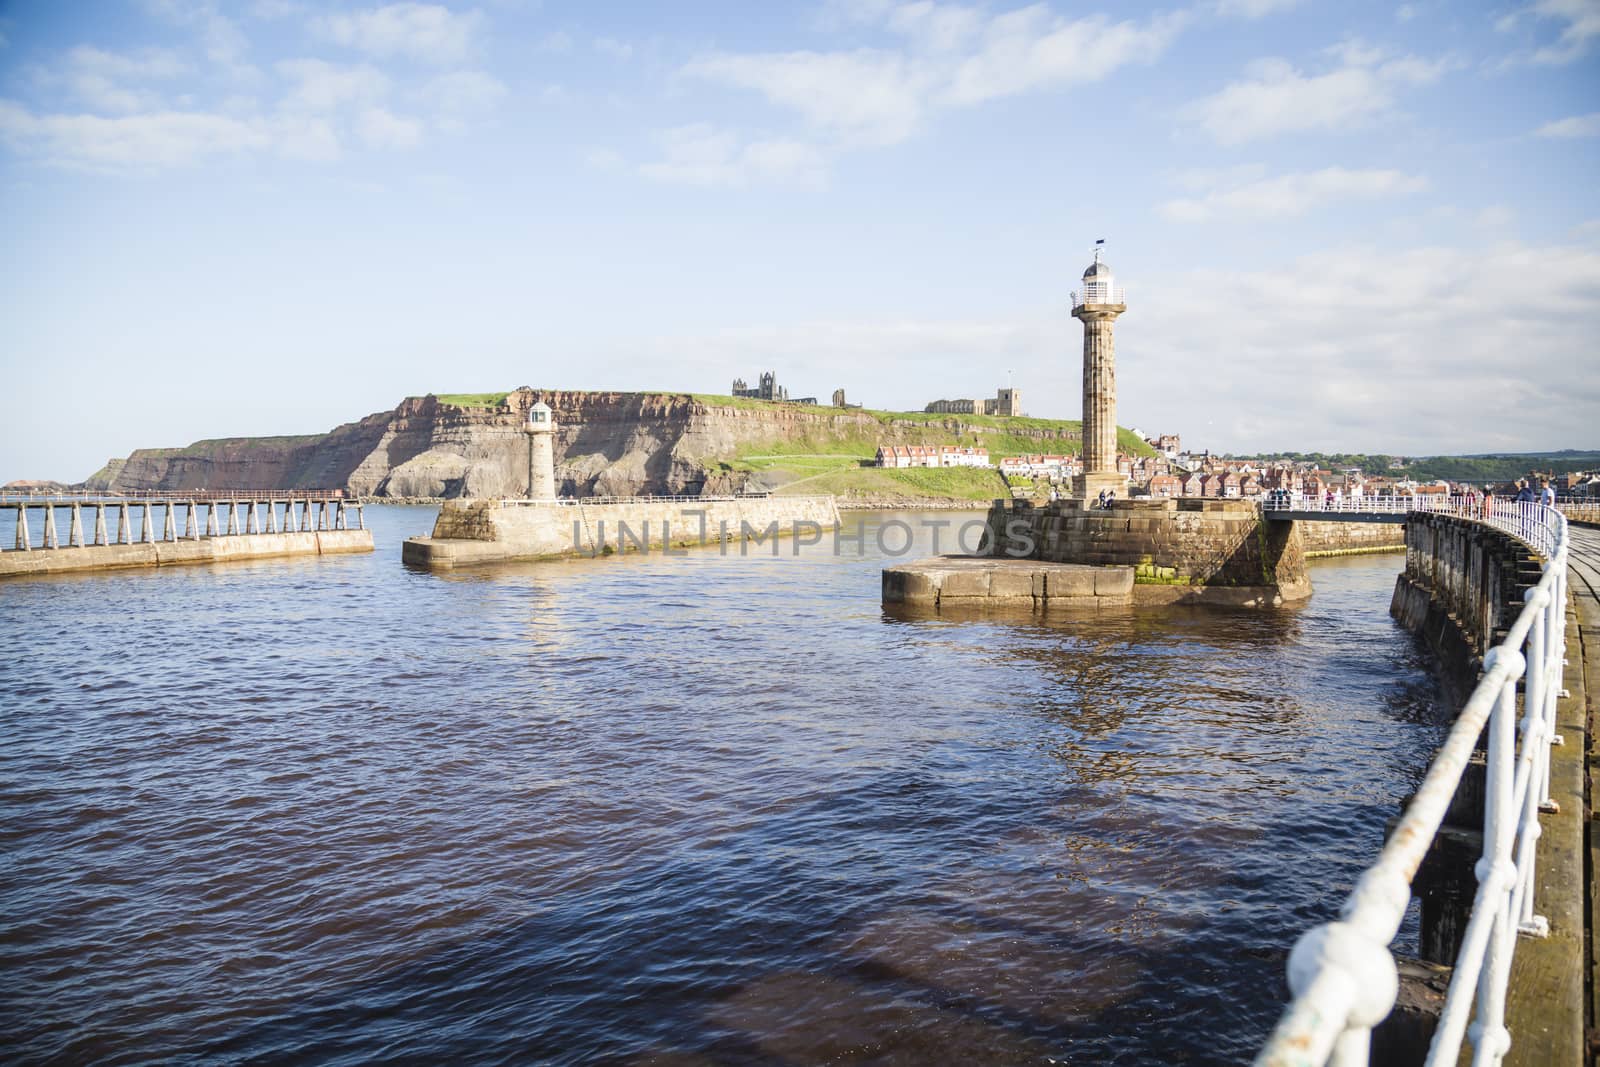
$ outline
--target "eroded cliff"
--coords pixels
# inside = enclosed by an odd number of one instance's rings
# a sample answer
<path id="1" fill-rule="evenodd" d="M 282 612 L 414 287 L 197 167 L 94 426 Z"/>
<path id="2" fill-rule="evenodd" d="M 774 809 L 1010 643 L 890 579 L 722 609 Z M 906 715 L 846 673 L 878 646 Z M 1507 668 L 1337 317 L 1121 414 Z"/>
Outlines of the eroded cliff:
<path id="1" fill-rule="evenodd" d="M 99 490 L 130 490 L 343 488 L 363 496 L 401 498 L 516 497 L 527 485 L 527 441 L 521 429 L 529 407 L 540 399 L 556 412 L 556 476 L 564 495 L 698 494 L 768 487 L 784 481 L 783 471 L 752 471 L 731 460 L 768 446 L 777 451 L 869 455 L 877 443 L 990 443 L 995 455 L 1016 451 L 1018 441 L 1030 442 L 1036 451 L 1077 451 L 1077 424 L 875 413 L 676 394 L 533 390 L 525 386 L 502 396 L 462 398 L 418 397 L 322 435 L 211 440 L 176 449 L 142 449 L 108 464 L 85 484 Z"/>

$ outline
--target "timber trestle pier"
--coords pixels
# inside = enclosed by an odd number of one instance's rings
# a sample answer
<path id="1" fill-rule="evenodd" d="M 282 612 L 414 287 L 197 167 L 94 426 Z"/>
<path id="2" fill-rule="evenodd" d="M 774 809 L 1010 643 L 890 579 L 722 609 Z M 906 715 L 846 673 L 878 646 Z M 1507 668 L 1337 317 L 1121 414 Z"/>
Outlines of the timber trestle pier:
<path id="1" fill-rule="evenodd" d="M 9 547 L 0 542 L 0 577 L 218 562 L 293 556 L 371 552 L 374 544 L 365 523 L 362 501 L 337 490 L 262 492 L 197 492 L 108 494 L 81 492 L 0 494 L 0 521 L 10 521 L 11 531 L 0 530 Z"/>

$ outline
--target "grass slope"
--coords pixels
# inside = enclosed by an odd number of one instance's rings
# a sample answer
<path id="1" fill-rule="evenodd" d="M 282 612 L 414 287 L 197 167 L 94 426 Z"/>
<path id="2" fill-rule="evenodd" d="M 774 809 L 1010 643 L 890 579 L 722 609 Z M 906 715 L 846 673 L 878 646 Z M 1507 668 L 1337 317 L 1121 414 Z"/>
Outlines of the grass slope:
<path id="1" fill-rule="evenodd" d="M 778 489 L 780 495 L 832 494 L 841 498 L 894 497 L 987 501 L 1011 495 L 997 471 L 972 468 L 918 468 L 896 469 L 851 467 L 807 477 Z"/>

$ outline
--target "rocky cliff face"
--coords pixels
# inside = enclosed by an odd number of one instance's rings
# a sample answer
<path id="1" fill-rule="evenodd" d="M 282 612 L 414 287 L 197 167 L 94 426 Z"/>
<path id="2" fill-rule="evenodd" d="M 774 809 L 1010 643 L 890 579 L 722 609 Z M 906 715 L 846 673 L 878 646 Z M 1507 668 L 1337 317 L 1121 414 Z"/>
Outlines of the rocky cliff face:
<path id="1" fill-rule="evenodd" d="M 433 396 L 406 399 L 391 412 L 375 414 L 322 435 L 202 441 L 182 449 L 143 449 L 110 463 L 85 484 L 97 490 L 128 490 L 341 488 L 369 497 L 518 497 L 526 490 L 528 445 L 522 430 L 528 408 L 541 399 L 553 409 L 557 425 L 556 474 L 563 495 L 701 494 L 730 492 L 760 486 L 754 474 L 716 470 L 717 462 L 755 445 L 808 443 L 823 451 L 842 443 L 917 442 L 963 434 L 981 440 L 986 428 L 964 424 L 960 415 L 931 423 L 924 419 L 884 422 L 870 413 L 744 402 L 721 404 L 684 394 L 544 391 L 523 387 L 492 406 L 450 403 Z M 1076 450 L 1072 434 L 1033 430 L 1040 451 Z"/>

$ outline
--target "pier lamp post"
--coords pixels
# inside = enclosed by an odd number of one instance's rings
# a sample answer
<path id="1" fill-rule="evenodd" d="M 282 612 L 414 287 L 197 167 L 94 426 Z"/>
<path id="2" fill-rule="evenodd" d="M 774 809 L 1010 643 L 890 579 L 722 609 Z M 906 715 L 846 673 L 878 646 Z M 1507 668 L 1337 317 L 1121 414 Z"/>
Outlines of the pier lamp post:
<path id="1" fill-rule="evenodd" d="M 552 500 L 556 498 L 553 457 L 553 437 L 555 429 L 552 409 L 541 401 L 536 403 L 529 409 L 526 423 L 523 428 L 528 440 L 528 479 L 527 498 L 531 500 Z"/>

